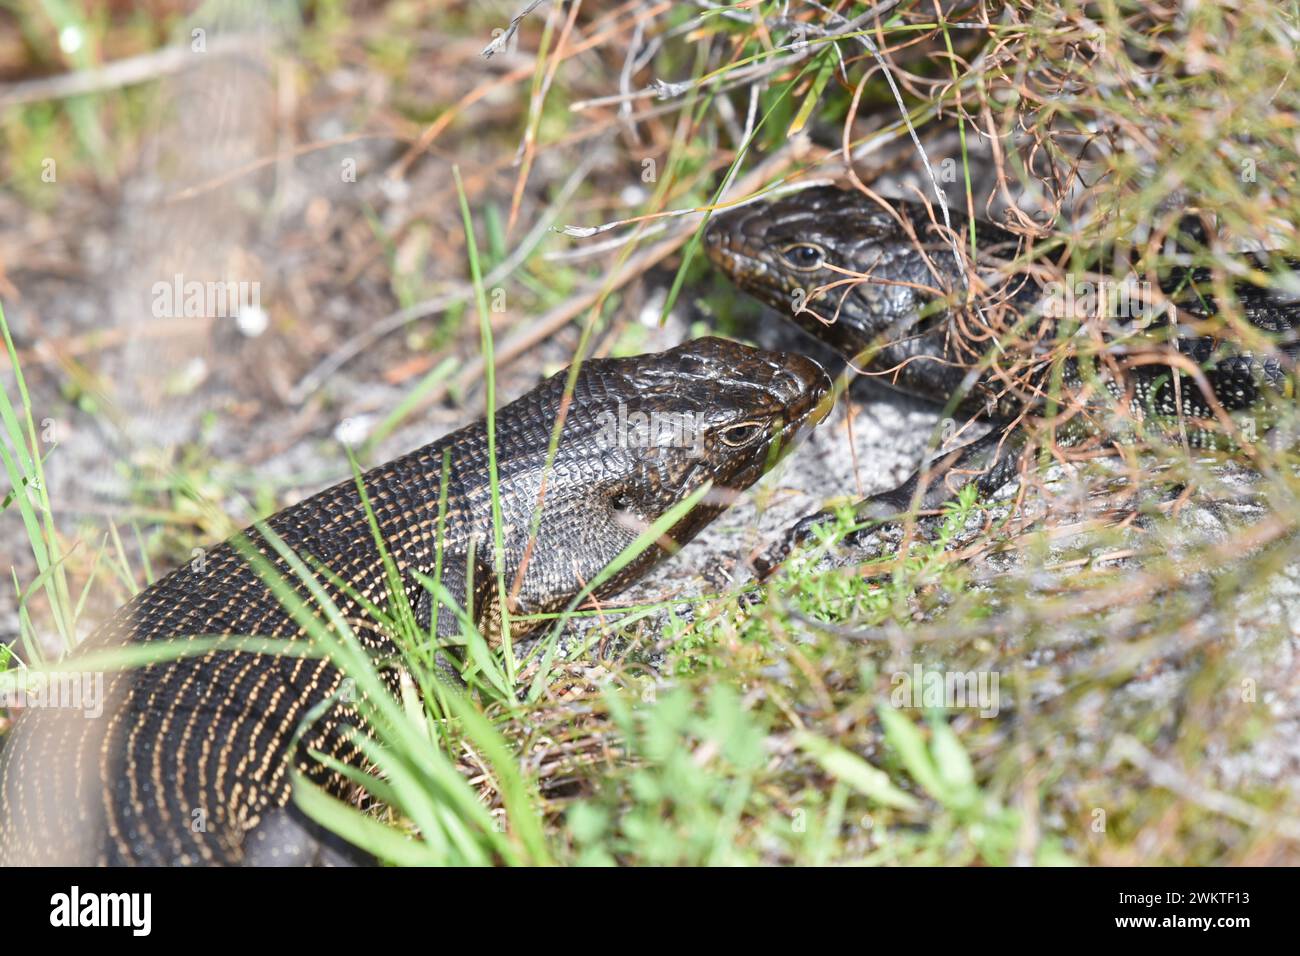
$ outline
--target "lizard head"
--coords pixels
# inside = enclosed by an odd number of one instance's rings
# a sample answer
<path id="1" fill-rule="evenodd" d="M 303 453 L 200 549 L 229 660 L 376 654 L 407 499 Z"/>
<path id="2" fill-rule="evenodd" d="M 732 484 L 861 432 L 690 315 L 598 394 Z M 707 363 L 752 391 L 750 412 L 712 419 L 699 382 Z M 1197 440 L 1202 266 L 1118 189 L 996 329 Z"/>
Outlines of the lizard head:
<path id="1" fill-rule="evenodd" d="M 630 563 L 599 593 L 612 593 L 692 537 L 762 475 L 790 448 L 799 435 L 823 416 L 829 407 L 830 379 L 817 363 L 800 355 L 764 351 L 716 338 L 701 338 L 660 353 L 583 362 L 573 378 L 569 401 L 564 401 L 570 373 L 562 371 L 520 403 L 500 410 L 499 433 L 514 433 L 510 420 L 519 411 L 529 412 L 531 454 L 507 454 L 501 480 L 522 508 L 512 525 L 537 528 L 530 563 L 556 563 L 556 574 L 577 574 L 586 580 L 610 563 L 658 520 L 708 483 L 709 490 L 650 547 Z M 522 594 L 526 605 L 546 604 L 544 573 L 529 566 Z M 561 406 L 567 409 L 549 473 L 544 458 Z M 540 524 L 531 516 L 546 472 Z M 516 548 L 523 547 L 523 532 L 514 535 Z"/>
<path id="2" fill-rule="evenodd" d="M 919 203 L 895 202 L 897 216 L 856 190 L 814 186 L 767 201 L 752 203 L 714 217 L 703 240 L 709 257 L 741 289 L 780 312 L 868 372 L 908 374 L 916 356 L 945 359 L 944 298 L 951 293 L 956 275 L 951 245 L 940 236 L 925 207 Z M 920 363 L 929 367 L 924 374 L 934 374 L 935 363 Z"/>

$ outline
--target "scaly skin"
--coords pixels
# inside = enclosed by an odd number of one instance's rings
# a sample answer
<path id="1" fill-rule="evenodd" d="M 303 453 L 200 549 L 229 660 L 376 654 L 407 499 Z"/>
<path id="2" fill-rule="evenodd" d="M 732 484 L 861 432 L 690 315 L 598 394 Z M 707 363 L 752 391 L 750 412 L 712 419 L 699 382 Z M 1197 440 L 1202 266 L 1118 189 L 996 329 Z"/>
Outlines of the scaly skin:
<path id="1" fill-rule="evenodd" d="M 225 650 L 108 675 L 110 707 L 98 721 L 74 713 L 32 710 L 19 720 L 0 763 L 0 858 L 7 863 L 211 864 L 316 862 L 322 852 L 320 835 L 291 808 L 290 763 L 329 790 L 342 783 L 307 754 L 311 748 L 355 764 L 360 754 L 346 732 L 356 715 L 339 703 L 307 728 L 293 754 L 290 740 L 310 710 L 333 695 L 344 675 L 328 661 Z M 756 481 L 813 418 L 830 383 L 816 363 L 796 355 L 764 352 L 719 339 L 701 339 L 659 354 L 584 362 L 579 373 L 546 489 L 540 525 L 521 583 L 517 614 L 560 610 L 650 524 L 709 480 L 715 488 L 668 533 L 682 545 L 725 508 L 733 495 Z M 434 608 L 412 570 L 433 576 L 443 456 L 451 454 L 441 580 L 458 605 L 470 598 L 480 629 L 493 638 L 500 619 L 491 564 L 493 532 L 485 423 L 479 422 L 364 474 L 364 484 L 387 550 L 399 570 L 420 626 L 428 629 Z M 135 597 L 87 641 L 91 649 L 208 635 L 249 635 L 292 641 L 309 639 L 229 541 L 211 550 L 199 566 L 180 567 Z M 506 581 L 512 582 L 523 561 L 550 437 L 562 403 L 566 373 L 559 373 L 495 415 Z M 385 574 L 355 482 L 348 480 L 277 514 L 266 522 L 300 557 L 312 556 L 380 607 L 385 603 Z M 381 657 L 397 654 L 395 645 L 344 590 L 319 573 L 318 580 L 372 653 Z M 668 442 L 646 441 L 647 433 L 610 431 L 641 413 L 694 427 Z M 598 589 L 597 597 L 616 593 L 664 556 L 656 544 Z M 248 538 L 307 602 L 308 590 L 258 533 Z M 458 632 L 452 612 L 440 608 L 437 631 L 444 636 Z M 197 810 L 206 820 L 205 830 L 190 826 Z M 472 543 L 476 571 L 466 573 Z"/>
<path id="2" fill-rule="evenodd" d="M 865 372 L 906 393 L 953 406 L 960 413 L 1005 423 L 1044 404 L 1053 351 L 1059 351 L 1058 324 L 1034 309 L 1046 291 L 1030 277 L 997 269 L 1024 254 L 1022 239 L 996 226 L 977 220 L 978 274 L 988 288 L 979 304 L 1001 310 L 1001 329 L 1024 319 L 1021 330 L 985 372 L 974 371 L 994 346 L 994 337 L 976 309 L 965 308 L 966 270 L 923 203 L 891 201 L 897 217 L 857 190 L 815 187 L 716 216 L 705 234 L 709 257 L 742 289 L 781 312 Z M 1240 281 L 1234 288 L 1244 319 L 1279 342 L 1279 349 L 1257 356 L 1235 348 L 1216 335 L 1196 333 L 1194 325 L 1217 313 L 1208 269 L 1173 269 L 1159 284 L 1179 306 L 1176 351 L 1203 371 L 1209 396 L 1192 376 L 1172 371 L 1170 364 L 1069 357 L 1060 363 L 1064 401 L 1088 384 L 1126 403 L 1134 419 L 1179 423 L 1193 445 L 1220 445 L 1216 405 L 1225 412 L 1248 411 L 1267 420 L 1268 408 L 1291 398 L 1299 305 L 1294 295 Z M 993 435 L 943 459 L 944 469 L 978 476 L 982 492 L 992 491 L 1015 473 L 1025 438 L 996 427 Z M 859 515 L 878 518 L 908 508 L 920 478 L 919 473 L 899 488 L 859 504 Z M 1079 432 L 1095 430 L 1106 403 L 1093 400 L 1081 406 L 1073 424 Z M 1262 256 L 1241 257 L 1241 264 L 1263 271 L 1279 267 L 1300 270 L 1300 262 Z M 951 495 L 959 485 L 931 481 L 920 507 L 933 508 Z M 967 243 L 969 221 L 955 213 L 951 223 L 961 243 Z M 803 537 L 811 524 L 806 519 L 794 534 Z M 1131 332 L 1120 323 L 1105 331 Z"/>
<path id="3" fill-rule="evenodd" d="M 740 288 L 788 316 L 807 331 L 898 390 L 942 403 L 966 389 L 969 393 L 959 407 L 973 412 L 988 411 L 991 404 L 1003 418 L 1042 398 L 1030 390 L 1004 394 L 1004 384 L 986 378 L 966 383 L 967 374 L 993 345 L 981 337 L 978 319 L 946 304 L 963 298 L 964 267 L 922 203 L 893 201 L 899 220 L 857 190 L 815 187 L 714 217 L 704 239 L 709 256 Z M 1282 355 L 1223 354 L 1224 342 L 1209 336 L 1179 334 L 1178 349 L 1205 370 L 1215 396 L 1229 411 L 1250 407 L 1285 386 L 1288 364 Z M 1300 308 L 1295 295 L 1240 282 L 1235 288 L 1243 317 L 1258 329 L 1282 336 L 1286 356 L 1296 357 L 1295 334 Z M 1175 271 L 1162 279 L 1161 286 L 1178 299 L 1184 322 L 1216 314 L 1207 269 Z M 1020 238 L 991 224 L 976 221 L 981 272 L 1016 258 L 1024 250 Z M 1045 291 L 1023 276 L 1001 282 L 988 298 L 1005 300 L 1014 313 L 1027 314 Z M 1056 328 L 1049 320 L 1035 319 L 1022 336 L 1038 348 L 1056 344 Z M 1177 414 L 1172 386 L 1153 397 L 1162 414 Z M 952 226 L 963 243 L 968 233 L 968 220 L 954 212 Z M 1138 378 L 1168 377 L 1168 369 L 1146 366 Z M 1268 267 L 1266 258 L 1241 257 L 1257 270 Z M 1209 417 L 1203 401 L 1184 415 Z M 795 309 L 796 297 L 808 303 L 808 308 Z M 1187 378 L 1188 394 L 1200 390 Z M 838 284 L 819 296 L 813 290 Z"/>

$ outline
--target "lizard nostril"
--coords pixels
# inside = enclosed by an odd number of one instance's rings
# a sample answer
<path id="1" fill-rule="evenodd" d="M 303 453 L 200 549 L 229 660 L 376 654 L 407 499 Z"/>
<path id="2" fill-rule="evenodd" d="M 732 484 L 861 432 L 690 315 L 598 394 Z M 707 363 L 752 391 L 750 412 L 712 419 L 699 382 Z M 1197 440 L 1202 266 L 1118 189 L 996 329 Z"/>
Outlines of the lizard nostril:
<path id="1" fill-rule="evenodd" d="M 785 368 L 776 370 L 772 380 L 772 389 L 781 404 L 788 404 L 794 401 L 808 389 L 810 382 L 806 381 L 797 371 Z"/>
<path id="2" fill-rule="evenodd" d="M 828 377 L 819 364 L 803 355 L 793 355 L 788 358 L 788 367 L 781 369 L 779 384 L 789 402 L 805 392 L 818 395 L 824 394 L 830 385 Z"/>

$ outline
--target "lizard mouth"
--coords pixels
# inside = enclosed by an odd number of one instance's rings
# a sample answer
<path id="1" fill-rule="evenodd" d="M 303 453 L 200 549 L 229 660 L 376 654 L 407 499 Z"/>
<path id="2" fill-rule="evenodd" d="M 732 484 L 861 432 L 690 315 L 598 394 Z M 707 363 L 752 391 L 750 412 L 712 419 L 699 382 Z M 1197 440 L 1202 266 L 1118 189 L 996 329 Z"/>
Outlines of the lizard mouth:
<path id="1" fill-rule="evenodd" d="M 717 217 L 707 227 L 704 237 L 704 246 L 707 257 L 735 283 L 747 288 L 761 288 L 765 284 L 759 281 L 768 271 L 768 266 L 758 257 L 753 249 L 747 248 L 740 238 L 732 220 L 736 214 L 731 216 Z"/>
<path id="2" fill-rule="evenodd" d="M 746 210 L 740 210 L 714 220 L 706 230 L 704 244 L 707 257 L 735 286 L 761 302 L 789 316 L 796 303 L 807 302 L 818 283 L 787 268 L 765 243 L 763 236 L 752 235 L 754 230 L 762 228 L 762 223 L 757 213 L 751 213 L 748 219 L 739 218 Z M 823 301 L 819 296 L 815 301 Z"/>
<path id="3" fill-rule="evenodd" d="M 772 441 L 777 445 L 776 458 L 784 457 L 818 424 L 827 417 L 835 402 L 830 378 L 816 361 L 797 353 L 784 353 L 782 367 L 775 373 L 777 380 L 771 388 L 781 406 L 779 435 L 774 435 Z"/>
<path id="4" fill-rule="evenodd" d="M 827 416 L 833 403 L 831 399 L 831 381 L 827 374 L 817 362 L 801 354 L 791 353 L 787 356 L 786 373 L 798 381 L 798 393 L 788 403 L 788 420 L 792 428 L 799 430 L 812 428 Z"/>

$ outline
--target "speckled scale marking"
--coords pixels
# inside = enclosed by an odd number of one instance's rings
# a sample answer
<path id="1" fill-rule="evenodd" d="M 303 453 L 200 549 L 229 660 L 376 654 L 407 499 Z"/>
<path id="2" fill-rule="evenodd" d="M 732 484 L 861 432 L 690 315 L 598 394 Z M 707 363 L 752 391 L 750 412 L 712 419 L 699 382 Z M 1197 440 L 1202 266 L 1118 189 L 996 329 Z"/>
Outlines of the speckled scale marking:
<path id="1" fill-rule="evenodd" d="M 1053 371 L 1048 354 L 1059 332 L 1054 320 L 1032 317 L 1006 351 L 1007 376 L 991 371 L 967 383 L 967 377 L 993 347 L 994 334 L 974 312 L 948 307 L 965 292 L 966 270 L 923 203 L 890 200 L 891 212 L 856 190 L 813 187 L 717 216 L 705 232 L 707 255 L 739 286 L 839 352 L 858 369 L 903 392 L 945 404 L 958 394 L 957 413 L 991 421 L 993 433 L 933 461 L 898 487 L 855 505 L 860 517 L 886 518 L 910 507 L 923 470 L 932 473 L 921 508 L 936 508 L 963 483 L 973 481 L 988 495 L 1016 475 L 1026 442 L 1016 420 L 1042 409 Z M 1254 327 L 1275 337 L 1276 349 L 1261 355 L 1195 330 L 1195 322 L 1218 313 L 1208 269 L 1173 270 L 1160 279 L 1161 290 L 1179 307 L 1180 330 L 1172 345 L 1202 370 L 1211 395 L 1191 376 L 1160 360 L 1146 365 L 1070 356 L 1061 367 L 1066 398 L 1086 383 L 1098 385 L 1129 408 L 1131 421 L 1116 426 L 1108 417 L 1108 402 L 1091 399 L 1055 437 L 1063 445 L 1097 433 L 1121 442 L 1133 438 L 1133 422 L 1200 449 L 1228 445 L 1210 398 L 1226 412 L 1247 412 L 1258 435 L 1272 426 L 1276 411 L 1293 401 L 1300 300 L 1292 291 L 1300 262 L 1260 253 L 1241 257 L 1241 264 L 1261 273 L 1292 272 L 1291 285 L 1274 281 L 1267 288 L 1243 281 L 1233 285 L 1242 316 Z M 1023 255 L 1023 239 L 987 222 L 976 220 L 979 275 L 1013 318 L 1032 315 L 1045 290 L 1024 274 L 1008 278 L 996 268 Z M 829 515 L 822 513 L 802 520 L 766 562 L 771 565 Z M 969 220 L 954 211 L 952 229 L 964 244 L 969 231 Z M 939 480 L 945 472 L 966 478 Z"/>
<path id="2" fill-rule="evenodd" d="M 329 851 L 292 811 L 289 762 L 332 791 L 342 784 L 307 755 L 313 748 L 349 763 L 360 756 L 352 735 L 366 730 L 342 703 L 304 730 L 297 753 L 289 753 L 294 734 L 312 708 L 332 697 L 342 676 L 328 661 L 225 650 L 105 676 L 110 704 L 99 721 L 57 711 L 31 711 L 20 718 L 0 758 L 0 863 L 208 864 L 314 862 Z M 547 490 L 538 539 L 521 583 L 520 610 L 545 611 L 561 608 L 650 523 L 709 479 L 722 488 L 743 489 L 760 477 L 774 456 L 810 419 L 830 384 L 821 368 L 800 356 L 763 352 L 719 339 L 702 339 L 656 355 L 585 362 L 578 376 Z M 472 596 L 478 623 L 491 640 L 500 624 L 493 579 L 484 571 L 492 540 L 486 425 L 481 421 L 362 476 L 384 543 L 426 628 L 432 615 L 412 570 L 433 574 L 443 454 L 451 453 L 442 581 L 459 605 L 466 600 L 466 559 L 472 542 L 481 567 Z M 200 566 L 181 566 L 130 601 L 88 640 L 89 650 L 215 634 L 305 640 L 301 630 L 230 542 L 211 549 Z M 273 516 L 267 523 L 302 559 L 312 555 L 367 599 L 383 607 L 387 582 L 355 482 L 347 480 Z M 497 444 L 507 579 L 520 568 L 549 442 L 561 406 L 566 373 L 560 373 L 496 414 Z M 628 410 L 697 416 L 704 438 L 702 450 L 610 445 L 605 425 L 621 404 Z M 319 581 L 371 650 L 387 657 L 398 650 L 358 605 L 322 575 Z M 683 544 L 724 507 L 712 499 L 695 508 L 671 532 Z M 607 584 L 599 595 L 615 593 L 664 555 L 654 546 Z M 250 532 L 260 551 L 308 604 L 308 589 L 264 540 Z M 754 440 L 741 444 L 721 440 L 726 428 L 754 424 Z M 439 614 L 439 632 L 452 634 L 455 619 L 449 612 Z"/>
<path id="3" fill-rule="evenodd" d="M 910 394 L 944 403 L 961 389 L 968 370 L 993 346 L 975 319 L 941 307 L 944 295 L 963 288 L 964 269 L 923 203 L 893 200 L 894 215 L 856 190 L 817 186 L 716 217 L 706 232 L 705 245 L 711 259 L 740 287 L 771 306 L 869 372 L 891 372 L 877 379 Z M 1300 349 L 1296 339 L 1300 302 L 1296 295 L 1242 281 L 1233 286 L 1243 316 L 1252 326 L 1279 337 L 1277 353 L 1254 356 L 1219 338 L 1182 333 L 1175 343 L 1179 351 L 1204 370 L 1215 399 L 1229 412 L 1258 407 L 1272 395 L 1291 396 L 1289 371 Z M 1168 366 L 1153 364 L 1125 369 L 1123 382 L 1108 383 L 1114 394 L 1132 394 L 1136 413 L 1180 414 L 1209 418 L 1211 409 L 1192 378 L 1180 374 L 1175 388 Z M 1211 271 L 1199 268 L 1171 270 L 1159 283 L 1189 319 L 1216 315 L 1219 309 L 1210 293 Z M 981 271 L 1024 253 L 1024 240 L 990 223 L 975 220 Z M 1044 294 L 1043 288 L 1019 275 L 994 291 L 1016 311 L 1027 312 Z M 990 396 L 1005 387 L 990 378 L 971 389 L 958 411 L 987 415 Z M 999 394 L 993 417 L 1010 419 L 1038 400 L 1028 388 L 1021 393 Z M 1300 275 L 1300 262 L 1257 254 L 1241 256 L 1241 264 L 1266 274 L 1282 268 Z M 1040 319 L 1021 336 L 1051 346 L 1056 334 L 1054 323 Z M 811 310 L 793 311 L 792 296 L 830 285 L 834 290 L 811 302 Z M 810 268 L 790 261 L 790 249 L 805 245 L 821 252 Z M 953 229 L 964 241 L 970 227 L 967 218 L 953 211 Z M 1079 368 L 1066 364 L 1066 386 L 1081 384 Z M 853 274 L 870 277 L 866 282 L 845 282 Z M 1024 360 L 1019 346 L 1008 360 Z"/>

